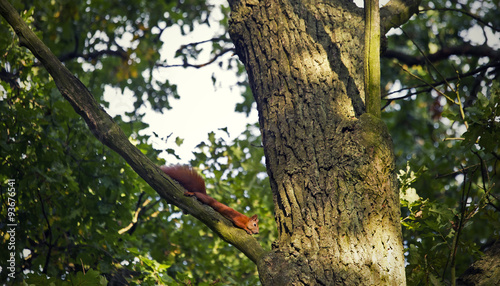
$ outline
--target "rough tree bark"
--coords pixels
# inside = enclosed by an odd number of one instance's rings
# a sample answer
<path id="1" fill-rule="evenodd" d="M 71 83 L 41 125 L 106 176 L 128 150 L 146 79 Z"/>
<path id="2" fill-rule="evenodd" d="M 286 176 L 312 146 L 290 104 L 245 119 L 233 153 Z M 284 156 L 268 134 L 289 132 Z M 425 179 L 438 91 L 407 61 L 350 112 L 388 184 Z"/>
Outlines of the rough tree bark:
<path id="1" fill-rule="evenodd" d="M 484 255 L 470 266 L 457 281 L 457 285 L 462 286 L 472 286 L 479 285 L 483 286 L 492 285 L 500 285 L 500 240 L 497 240 L 484 251 Z"/>
<path id="2" fill-rule="evenodd" d="M 279 236 L 272 251 L 259 260 L 258 267 L 262 283 L 268 285 L 405 285 L 405 278 L 398 192 L 393 171 L 394 166 L 391 140 L 384 124 L 378 119 L 365 113 L 363 80 L 364 12 L 351 1 L 242 0 L 230 2 L 232 13 L 229 31 L 239 57 L 245 65 L 258 109 L 268 172 L 272 186 Z M 408 12 L 404 5 L 394 9 Z M 385 21 L 382 26 L 386 28 L 392 26 Z M 391 14 L 386 11 L 384 15 L 389 18 Z"/>

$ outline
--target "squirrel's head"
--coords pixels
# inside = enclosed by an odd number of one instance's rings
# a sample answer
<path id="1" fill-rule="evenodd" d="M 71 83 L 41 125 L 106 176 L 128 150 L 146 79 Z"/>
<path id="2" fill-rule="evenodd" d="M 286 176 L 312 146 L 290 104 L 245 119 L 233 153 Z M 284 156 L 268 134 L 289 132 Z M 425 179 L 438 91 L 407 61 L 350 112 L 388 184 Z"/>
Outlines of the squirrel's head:
<path id="1" fill-rule="evenodd" d="M 259 229 L 258 222 L 259 221 L 257 215 L 253 215 L 250 219 L 247 225 L 248 229 L 253 233 L 251 234 L 257 234 L 259 233 Z"/>

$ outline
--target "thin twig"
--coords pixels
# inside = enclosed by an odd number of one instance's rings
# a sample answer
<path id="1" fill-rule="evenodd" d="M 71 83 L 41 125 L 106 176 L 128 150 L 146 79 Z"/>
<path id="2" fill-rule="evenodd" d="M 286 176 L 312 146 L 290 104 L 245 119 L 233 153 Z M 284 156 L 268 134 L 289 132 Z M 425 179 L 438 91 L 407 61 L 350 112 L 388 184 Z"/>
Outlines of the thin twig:
<path id="1" fill-rule="evenodd" d="M 420 12 L 433 11 L 446 11 L 459 12 L 464 14 L 472 18 L 482 24 L 498 32 L 500 32 L 500 28 L 497 28 L 491 24 L 484 21 L 478 16 L 468 11 L 462 9 L 450 8 L 429 8 L 425 9 L 419 10 L 419 14 Z"/>
<path id="2" fill-rule="evenodd" d="M 234 50 L 234 48 L 229 48 L 227 49 L 223 49 L 220 53 L 215 55 L 213 58 L 206 62 L 201 64 L 191 64 L 186 61 L 185 62 L 181 64 L 177 64 L 169 65 L 165 63 L 158 63 L 154 65 L 157 67 L 169 68 L 172 67 L 186 67 L 201 68 L 213 63 L 214 62 L 219 58 L 225 54 L 229 52 L 235 51 Z"/>

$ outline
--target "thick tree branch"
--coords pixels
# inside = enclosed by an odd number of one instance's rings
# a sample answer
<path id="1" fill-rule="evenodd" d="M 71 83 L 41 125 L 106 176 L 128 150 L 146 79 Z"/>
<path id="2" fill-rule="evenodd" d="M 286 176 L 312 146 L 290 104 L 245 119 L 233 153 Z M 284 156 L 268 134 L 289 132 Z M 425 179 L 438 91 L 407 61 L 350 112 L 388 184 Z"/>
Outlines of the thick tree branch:
<path id="1" fill-rule="evenodd" d="M 84 54 L 75 52 L 67 53 L 59 57 L 59 60 L 62 62 L 73 59 L 77 58 L 81 58 L 85 60 L 90 60 L 98 58 L 104 55 L 115 56 L 116 56 L 124 60 L 126 60 L 129 58 L 127 52 L 121 49 L 116 51 L 112 50 L 102 50 Z"/>
<path id="2" fill-rule="evenodd" d="M 400 26 L 405 23 L 410 19 L 412 15 L 418 13 L 418 7 L 421 1 L 422 0 L 409 0 L 405 1 L 401 0 L 390 0 L 385 6 L 380 9 L 381 25 L 381 34 L 383 35 L 388 32 L 391 28 Z"/>
<path id="3" fill-rule="evenodd" d="M 488 57 L 493 60 L 500 59 L 500 51 L 495 50 L 488 46 L 487 45 L 475 46 L 466 43 L 460 46 L 450 47 L 446 47 L 432 54 L 425 56 L 412 56 L 398 51 L 392 50 L 388 50 L 382 54 L 382 58 L 392 58 L 397 59 L 400 63 L 405 64 L 409 66 L 418 65 L 423 65 L 426 63 L 427 59 L 431 62 L 436 62 L 442 60 L 448 59 L 450 55 L 465 56 Z"/>
<path id="4" fill-rule="evenodd" d="M 112 119 L 99 105 L 83 83 L 72 74 L 34 33 L 21 18 L 18 13 L 7 0 L 0 0 L 0 13 L 13 28 L 20 40 L 20 44 L 28 48 L 42 63 L 53 78 L 57 87 L 65 98 L 70 102 L 74 109 L 85 121 L 94 135 L 103 143 L 123 157 L 132 168 L 168 202 L 188 212 L 204 223 L 225 240 L 234 245 L 255 263 L 264 252 L 257 240 L 240 229 L 233 227 L 231 223 L 212 209 L 199 203 L 192 198 L 185 197 L 181 188 L 162 172 L 159 167 L 150 160 L 138 149 L 130 143 L 127 137 L 120 128 Z"/>

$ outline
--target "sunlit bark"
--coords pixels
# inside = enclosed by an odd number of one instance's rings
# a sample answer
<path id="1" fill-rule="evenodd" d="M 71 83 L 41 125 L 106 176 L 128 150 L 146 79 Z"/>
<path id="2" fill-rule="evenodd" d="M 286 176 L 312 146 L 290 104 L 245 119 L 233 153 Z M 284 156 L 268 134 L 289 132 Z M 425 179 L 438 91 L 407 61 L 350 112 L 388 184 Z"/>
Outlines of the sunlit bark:
<path id="1" fill-rule="evenodd" d="M 363 76 L 364 12 L 350 1 L 309 2 L 289 1 L 236 1 L 232 4 L 232 19 L 230 30 L 238 55 L 246 67 L 258 109 L 269 175 L 274 196 L 276 219 L 279 235 L 273 252 L 259 262 L 259 272 L 264 285 L 401 285 L 405 284 L 403 251 L 399 218 L 399 199 L 393 173 L 393 158 L 391 140 L 383 123 L 373 116 L 365 114 Z"/>

